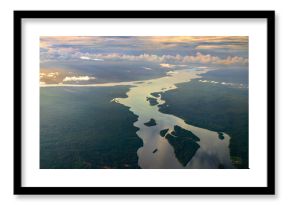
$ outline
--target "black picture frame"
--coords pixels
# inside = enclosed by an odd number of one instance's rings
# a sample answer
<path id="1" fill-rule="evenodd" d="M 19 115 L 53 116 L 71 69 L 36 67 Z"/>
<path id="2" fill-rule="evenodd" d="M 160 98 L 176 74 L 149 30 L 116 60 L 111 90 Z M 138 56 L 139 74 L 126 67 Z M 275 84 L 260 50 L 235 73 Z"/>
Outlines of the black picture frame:
<path id="1" fill-rule="evenodd" d="M 26 195 L 30 194 L 39 195 L 45 195 L 49 194 L 60 195 L 77 195 L 97 194 L 106 195 L 110 194 L 119 195 L 125 194 L 136 195 L 190 195 L 188 194 L 203 195 L 207 194 L 216 195 L 224 194 L 231 195 L 240 195 L 244 194 L 251 195 L 271 195 L 275 194 L 275 11 L 14 11 L 14 194 L 21 195 Z M 29 18 L 45 19 L 50 18 L 141 18 L 209 18 L 213 19 L 215 18 L 222 19 L 226 18 L 237 19 L 267 19 L 267 114 L 267 186 L 265 187 L 22 187 L 22 164 L 21 155 L 22 151 L 21 147 L 22 143 L 22 108 L 22 79 L 22 75 L 23 71 L 21 66 L 22 58 L 21 47 L 22 49 L 22 32 L 21 28 L 22 24 L 22 19 Z"/>

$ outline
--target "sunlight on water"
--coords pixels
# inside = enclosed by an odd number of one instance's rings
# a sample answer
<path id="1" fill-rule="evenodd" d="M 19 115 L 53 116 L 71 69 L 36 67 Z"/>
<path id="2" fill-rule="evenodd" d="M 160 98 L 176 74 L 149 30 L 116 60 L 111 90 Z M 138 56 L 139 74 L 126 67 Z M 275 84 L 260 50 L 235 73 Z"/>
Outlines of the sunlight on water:
<path id="1" fill-rule="evenodd" d="M 161 113 L 157 107 L 165 102 L 158 97 L 151 96 L 151 93 L 160 93 L 168 91 L 168 90 L 177 89 L 176 84 L 188 82 L 192 79 L 201 77 L 198 75 L 207 72 L 207 70 L 186 69 L 175 72 L 168 73 L 168 75 L 161 78 L 134 83 L 128 92 L 126 98 L 117 98 L 113 100 L 113 102 L 122 104 L 130 109 L 134 114 L 138 116 L 138 120 L 133 125 L 141 130 L 137 130 L 137 134 L 143 141 L 143 146 L 137 152 L 139 159 L 138 163 L 141 168 L 201 168 L 218 168 L 221 166 L 225 168 L 233 168 L 230 158 L 229 146 L 230 136 L 224 133 L 224 139 L 219 139 L 219 133 L 187 124 L 184 120 L 173 115 Z M 174 130 L 175 125 L 192 132 L 201 140 L 196 142 L 200 147 L 188 163 L 184 167 L 177 159 L 173 148 L 165 137 L 160 137 L 160 131 L 165 129 Z M 157 105 L 150 105 L 146 97 L 155 98 L 157 101 Z M 155 119 L 156 125 L 152 126 L 146 126 L 145 123 L 152 119 Z"/>

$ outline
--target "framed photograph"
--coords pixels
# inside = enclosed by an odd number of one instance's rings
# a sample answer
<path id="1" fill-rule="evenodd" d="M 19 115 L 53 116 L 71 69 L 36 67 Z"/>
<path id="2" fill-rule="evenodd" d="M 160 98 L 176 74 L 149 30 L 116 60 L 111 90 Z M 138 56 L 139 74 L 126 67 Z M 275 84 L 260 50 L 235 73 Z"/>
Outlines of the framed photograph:
<path id="1" fill-rule="evenodd" d="M 14 194 L 21 194 L 275 194 L 275 111 L 274 107 L 275 97 L 275 11 L 14 11 Z"/>

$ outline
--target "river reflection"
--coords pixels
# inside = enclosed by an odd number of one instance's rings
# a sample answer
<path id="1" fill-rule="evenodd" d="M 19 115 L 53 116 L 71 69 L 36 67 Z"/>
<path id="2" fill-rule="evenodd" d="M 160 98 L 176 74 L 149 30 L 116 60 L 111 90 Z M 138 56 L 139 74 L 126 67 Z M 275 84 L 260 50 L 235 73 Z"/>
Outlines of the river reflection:
<path id="1" fill-rule="evenodd" d="M 158 105 L 165 103 L 160 97 L 152 96 L 151 93 L 160 93 L 168 91 L 168 90 L 177 89 L 176 84 L 188 82 L 192 79 L 196 78 L 200 78 L 200 74 L 207 72 L 207 70 L 186 69 L 175 72 L 171 72 L 166 76 L 161 78 L 135 83 L 133 85 L 127 93 L 127 98 L 117 98 L 112 101 L 119 103 L 129 108 L 134 114 L 138 116 L 138 120 L 134 124 L 134 126 L 139 128 L 137 134 L 143 141 L 143 146 L 137 152 L 139 159 L 138 163 L 141 168 L 157 169 L 170 168 L 168 169 L 181 168 L 196 168 L 200 169 L 215 168 L 233 168 L 230 158 L 229 149 L 230 136 L 223 132 L 223 139 L 219 138 L 219 133 L 197 127 L 187 124 L 184 120 L 173 115 L 161 113 L 159 110 Z M 160 131 L 166 129 L 173 131 L 176 125 L 191 132 L 201 140 L 196 142 L 200 146 L 194 155 L 185 166 L 177 159 L 174 149 L 165 137 L 160 137 Z M 155 119 L 156 125 L 152 126 L 143 125 L 152 119 Z M 148 98 L 154 98 L 158 101 L 156 105 L 150 105 Z"/>

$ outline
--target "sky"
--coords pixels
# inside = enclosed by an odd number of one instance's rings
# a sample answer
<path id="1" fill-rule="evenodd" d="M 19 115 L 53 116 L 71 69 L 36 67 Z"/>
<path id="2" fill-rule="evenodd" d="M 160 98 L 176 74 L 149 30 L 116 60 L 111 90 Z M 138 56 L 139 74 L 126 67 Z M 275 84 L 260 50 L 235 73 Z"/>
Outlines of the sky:
<path id="1" fill-rule="evenodd" d="M 151 76 L 150 72 L 159 75 L 163 69 L 178 69 L 192 67 L 206 68 L 209 67 L 231 67 L 229 68 L 239 67 L 248 68 L 248 36 L 102 36 L 42 36 L 40 39 L 40 66 L 43 78 L 48 78 L 47 72 L 56 73 L 55 75 L 66 73 L 62 78 L 73 79 L 77 80 L 78 75 L 83 78 L 78 79 L 99 80 L 102 78 L 109 80 L 108 73 L 112 74 L 114 82 L 117 75 L 122 76 L 122 72 L 124 72 L 136 74 L 137 70 L 142 72 L 138 74 Z M 108 72 L 106 76 L 105 71 Z M 50 77 L 52 79 L 57 77 Z"/>

